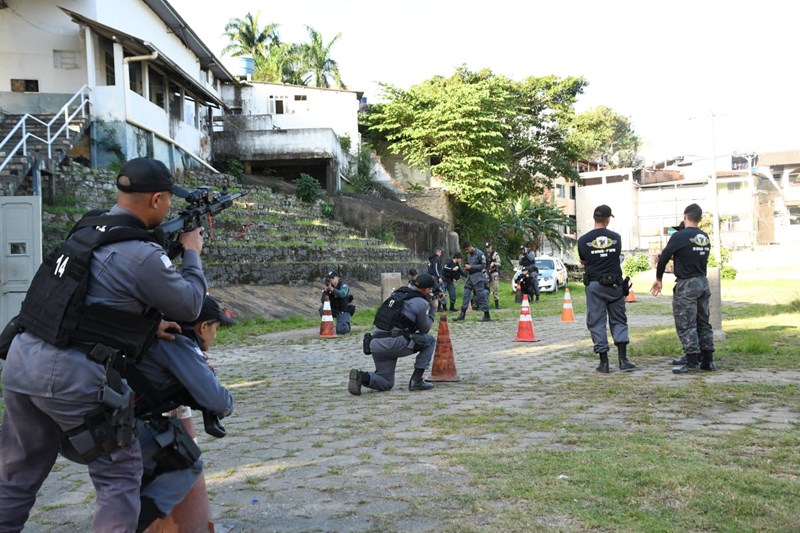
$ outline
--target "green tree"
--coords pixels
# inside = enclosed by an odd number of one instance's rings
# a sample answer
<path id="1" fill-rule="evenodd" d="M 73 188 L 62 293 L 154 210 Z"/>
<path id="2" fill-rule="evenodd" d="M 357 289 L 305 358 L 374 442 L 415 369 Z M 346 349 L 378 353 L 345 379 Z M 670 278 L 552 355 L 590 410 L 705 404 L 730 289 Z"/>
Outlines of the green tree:
<path id="1" fill-rule="evenodd" d="M 576 154 L 568 140 L 567 130 L 575 99 L 586 83 L 580 78 L 529 78 L 521 83 L 492 74 L 490 70 L 472 72 L 461 66 L 450 78 L 437 76 L 405 91 L 390 85 L 382 85 L 386 102 L 373 105 L 366 117 L 366 122 L 375 133 L 371 137 L 381 137 L 376 144 L 391 152 L 402 155 L 416 168 L 430 171 L 441 179 L 450 194 L 458 201 L 469 204 L 481 203 L 483 208 L 499 214 L 513 198 L 541 191 L 558 176 L 578 177 L 571 164 Z"/>
<path id="2" fill-rule="evenodd" d="M 641 159 L 638 155 L 640 140 L 634 131 L 630 120 L 626 117 L 618 114 L 606 106 L 599 106 L 574 117 L 571 130 L 571 140 L 575 145 L 582 159 L 607 163 L 613 168 L 630 167 L 641 164 Z"/>
<path id="3" fill-rule="evenodd" d="M 222 54 L 229 54 L 233 56 L 250 56 L 257 62 L 261 59 L 267 57 L 271 46 L 279 42 L 277 32 L 278 24 L 270 24 L 262 28 L 258 22 L 260 11 L 254 15 L 248 12 L 243 19 L 237 18 L 231 18 L 225 26 L 223 35 L 229 39 L 229 44 L 223 48 Z"/>
<path id="4" fill-rule="evenodd" d="M 309 76 L 308 81 L 317 87 L 347 89 L 341 80 L 339 69 L 337 62 L 331 58 L 331 48 L 341 36 L 341 32 L 337 34 L 325 45 L 322 34 L 310 26 L 305 26 L 309 36 L 309 42 L 299 45 L 300 56 L 302 59 L 305 71 Z"/>
<path id="5" fill-rule="evenodd" d="M 542 200 L 534 200 L 530 197 L 523 197 L 513 202 L 509 211 L 500 219 L 499 232 L 508 249 L 514 249 L 520 245 L 524 245 L 536 250 L 542 249 L 546 240 L 553 245 L 563 250 L 572 244 L 564 235 L 563 228 L 575 228 L 575 220 L 566 215 L 560 207 L 548 203 Z"/>

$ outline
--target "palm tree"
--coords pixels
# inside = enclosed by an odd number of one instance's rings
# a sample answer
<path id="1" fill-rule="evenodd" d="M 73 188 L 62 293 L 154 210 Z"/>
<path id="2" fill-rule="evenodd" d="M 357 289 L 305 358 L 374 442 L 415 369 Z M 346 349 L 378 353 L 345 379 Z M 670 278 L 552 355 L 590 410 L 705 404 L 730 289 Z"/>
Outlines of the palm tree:
<path id="1" fill-rule="evenodd" d="M 310 26 L 306 26 L 309 36 L 309 42 L 301 45 L 301 52 L 306 69 L 311 75 L 311 79 L 316 87 L 323 87 L 328 88 L 333 87 L 345 89 L 346 87 L 341 81 L 338 65 L 330 56 L 330 51 L 335 42 L 342 36 L 339 32 L 327 45 L 324 43 L 322 35 L 316 30 Z"/>
<path id="2" fill-rule="evenodd" d="M 508 214 L 501 220 L 500 231 L 506 242 L 520 242 L 537 250 L 541 249 L 546 239 L 553 245 L 563 250 L 572 244 L 562 232 L 562 227 L 571 228 L 575 226 L 575 221 L 565 214 L 561 208 L 542 201 L 534 201 L 528 196 L 520 198 L 514 202 Z"/>
<path id="3" fill-rule="evenodd" d="M 263 28 L 258 25 L 259 11 L 254 15 L 248 12 L 243 19 L 237 18 L 231 18 L 225 27 L 223 35 L 229 38 L 230 43 L 222 50 L 222 54 L 229 53 L 233 56 L 251 56 L 257 63 L 260 58 L 268 58 L 270 47 L 279 43 L 277 32 L 278 24 L 269 24 Z"/>

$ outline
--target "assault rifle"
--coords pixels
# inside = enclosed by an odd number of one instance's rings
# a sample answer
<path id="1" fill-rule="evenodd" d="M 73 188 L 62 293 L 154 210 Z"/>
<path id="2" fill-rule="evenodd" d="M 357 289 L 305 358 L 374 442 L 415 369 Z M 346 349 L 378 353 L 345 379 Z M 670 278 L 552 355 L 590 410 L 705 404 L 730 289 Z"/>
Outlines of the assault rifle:
<path id="1" fill-rule="evenodd" d="M 213 191 L 209 186 L 202 186 L 190 192 L 186 200 L 188 205 L 180 211 L 177 218 L 167 221 L 158 226 L 157 231 L 163 233 L 165 245 L 169 258 L 173 259 L 182 254 L 183 248 L 178 239 L 181 233 L 188 232 L 205 225 L 209 218 L 232 206 L 235 199 L 244 196 L 245 192 L 231 193 Z"/>

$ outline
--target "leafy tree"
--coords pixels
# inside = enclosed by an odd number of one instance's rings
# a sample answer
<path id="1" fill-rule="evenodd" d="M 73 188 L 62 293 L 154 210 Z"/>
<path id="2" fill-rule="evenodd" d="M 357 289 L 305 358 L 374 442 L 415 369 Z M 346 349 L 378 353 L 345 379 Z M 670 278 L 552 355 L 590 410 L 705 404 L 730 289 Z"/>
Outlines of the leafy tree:
<path id="1" fill-rule="evenodd" d="M 630 121 L 627 117 L 618 114 L 606 106 L 599 106 L 595 108 L 575 116 L 572 122 L 571 137 L 582 159 L 607 163 L 613 168 L 630 167 L 641 164 L 641 159 L 638 155 L 640 140 L 634 131 Z"/>
<path id="2" fill-rule="evenodd" d="M 430 170 L 442 180 L 448 191 L 457 201 L 469 204 L 481 203 L 482 207 L 498 214 L 504 210 L 508 201 L 519 196 L 539 192 L 557 176 L 578 177 L 571 164 L 577 155 L 569 142 L 567 128 L 576 96 L 586 83 L 580 78 L 529 78 L 520 83 L 495 74 L 487 69 L 475 73 L 461 67 L 449 78 L 436 76 L 405 91 L 390 85 L 382 85 L 387 102 L 373 105 L 366 117 L 367 124 L 381 136 L 388 151 L 405 156 L 414 168 Z M 431 169 L 432 159 L 437 164 Z"/>
<path id="3" fill-rule="evenodd" d="M 223 35 L 229 38 L 229 44 L 223 48 L 222 54 L 230 54 L 234 56 L 250 56 L 257 61 L 267 57 L 270 46 L 279 42 L 277 33 L 278 24 L 270 24 L 262 28 L 258 22 L 260 11 L 254 15 L 248 12 L 243 19 L 237 18 L 231 18 L 225 27 Z"/>
<path id="4" fill-rule="evenodd" d="M 523 197 L 513 203 L 510 210 L 500 220 L 499 233 L 509 248 L 525 245 L 535 250 L 541 249 L 546 241 L 563 250 L 572 244 L 562 231 L 564 227 L 575 228 L 575 221 L 565 214 L 560 207 L 547 203 L 542 200 L 536 201 L 528 197 Z"/>
<path id="5" fill-rule="evenodd" d="M 341 33 L 336 34 L 326 45 L 321 33 L 309 26 L 305 26 L 309 36 L 309 42 L 299 45 L 300 56 L 306 73 L 311 73 L 308 81 L 312 81 L 314 86 L 328 88 L 332 87 L 346 89 L 341 80 L 338 65 L 331 57 L 330 53 L 333 46 L 340 37 Z"/>

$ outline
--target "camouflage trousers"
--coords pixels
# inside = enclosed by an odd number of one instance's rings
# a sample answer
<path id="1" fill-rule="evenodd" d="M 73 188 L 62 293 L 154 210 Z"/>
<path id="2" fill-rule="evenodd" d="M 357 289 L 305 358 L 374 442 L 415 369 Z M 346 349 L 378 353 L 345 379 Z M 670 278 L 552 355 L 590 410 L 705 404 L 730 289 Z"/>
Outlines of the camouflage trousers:
<path id="1" fill-rule="evenodd" d="M 494 272 L 489 274 L 488 288 L 491 292 L 495 301 L 499 300 L 499 291 L 500 287 L 499 276 L 499 272 Z"/>
<path id="2" fill-rule="evenodd" d="M 677 280 L 673 293 L 673 314 L 677 333 L 685 354 L 699 353 L 703 350 L 714 351 L 713 331 L 709 318 L 709 305 L 711 292 L 709 282 L 705 276 Z"/>

